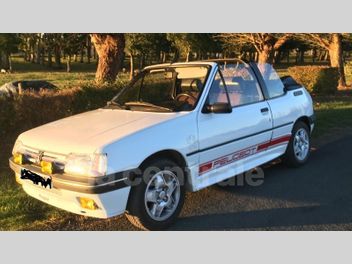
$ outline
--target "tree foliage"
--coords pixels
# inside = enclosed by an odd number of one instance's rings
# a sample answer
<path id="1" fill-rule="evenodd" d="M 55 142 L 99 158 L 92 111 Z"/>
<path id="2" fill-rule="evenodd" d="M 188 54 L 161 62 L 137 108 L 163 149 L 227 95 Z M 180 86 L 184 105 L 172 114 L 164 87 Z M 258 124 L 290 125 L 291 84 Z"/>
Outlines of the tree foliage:
<path id="1" fill-rule="evenodd" d="M 63 68 L 62 60 L 66 62 L 67 71 L 71 71 L 71 59 L 83 63 L 85 58 L 88 63 L 93 59 L 98 61 L 97 73 L 96 78 L 98 82 L 114 81 L 119 70 L 129 69 L 131 79 L 136 69 L 140 70 L 146 65 L 169 62 L 199 60 L 215 58 L 229 58 L 237 57 L 262 63 L 289 63 L 293 54 L 296 64 L 306 63 L 305 59 L 308 52 L 313 59 L 313 63 L 330 61 L 330 66 L 339 68 L 339 87 L 345 87 L 346 83 L 344 71 L 344 59 L 352 50 L 352 34 L 330 33 L 306 33 L 302 34 L 284 33 L 144 33 L 109 34 L 65 33 L 20 33 L 18 34 L 0 34 L 0 67 L 7 69 L 11 69 L 11 54 L 19 52 L 25 61 L 59 69 Z M 123 60 L 125 53 L 128 60 Z"/>
<path id="2" fill-rule="evenodd" d="M 343 34 L 339 33 L 307 33 L 305 34 L 297 34 L 297 37 L 311 44 L 319 47 L 328 51 L 329 52 L 330 62 L 331 66 L 338 68 L 339 76 L 339 87 L 346 87 L 346 81 L 344 69 L 343 54 L 342 44 Z M 349 34 L 345 34 L 346 38 L 351 36 Z"/>
<path id="3" fill-rule="evenodd" d="M 239 46 L 240 47 L 248 47 L 248 45 L 254 47 L 259 54 L 258 62 L 262 63 L 272 63 L 274 58 L 274 52 L 277 50 L 286 42 L 291 38 L 293 34 L 289 33 L 280 34 L 278 33 L 222 33 L 217 36 L 224 44 L 227 48 Z"/>

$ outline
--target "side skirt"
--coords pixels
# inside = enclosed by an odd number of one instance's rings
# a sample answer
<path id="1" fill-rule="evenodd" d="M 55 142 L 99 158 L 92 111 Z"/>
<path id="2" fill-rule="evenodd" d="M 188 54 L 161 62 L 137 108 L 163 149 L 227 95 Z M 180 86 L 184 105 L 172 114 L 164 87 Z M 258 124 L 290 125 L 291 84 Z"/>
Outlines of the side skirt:
<path id="1" fill-rule="evenodd" d="M 262 151 L 258 151 L 253 154 L 234 162 L 225 163 L 229 161 L 224 161 L 226 156 L 220 158 L 214 161 L 210 161 L 214 164 L 218 160 L 224 163 L 224 165 L 217 167 L 210 168 L 210 165 L 207 165 L 208 172 L 199 173 L 206 168 L 200 169 L 206 165 L 202 164 L 199 166 L 200 170 L 198 174 L 194 173 L 196 179 L 192 182 L 196 183 L 192 187 L 192 191 L 197 191 L 230 178 L 238 175 L 264 164 L 277 158 L 284 154 L 288 145 L 288 141 L 284 141 L 277 144 Z"/>

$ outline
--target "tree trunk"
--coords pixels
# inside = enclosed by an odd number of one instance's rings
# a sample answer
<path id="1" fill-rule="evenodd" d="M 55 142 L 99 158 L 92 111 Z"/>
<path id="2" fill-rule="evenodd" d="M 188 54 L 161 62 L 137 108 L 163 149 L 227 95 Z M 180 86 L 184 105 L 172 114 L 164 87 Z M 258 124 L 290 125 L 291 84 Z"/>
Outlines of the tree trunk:
<path id="1" fill-rule="evenodd" d="M 80 63 L 84 63 L 84 48 L 82 47 L 80 51 Z"/>
<path id="2" fill-rule="evenodd" d="M 273 54 L 274 56 L 273 46 L 269 44 L 264 44 L 263 49 L 259 54 L 258 63 L 261 64 L 272 63 L 273 61 Z"/>
<path id="3" fill-rule="evenodd" d="M 58 68 L 61 68 L 61 51 L 59 47 L 55 47 L 55 63 Z"/>
<path id="4" fill-rule="evenodd" d="M 41 58 L 41 40 L 39 37 L 38 42 L 36 48 L 36 63 L 39 64 L 40 64 Z"/>
<path id="5" fill-rule="evenodd" d="M 317 52 L 315 48 L 312 50 L 312 60 L 314 64 L 316 62 Z"/>
<path id="6" fill-rule="evenodd" d="M 276 51 L 274 55 L 274 63 L 276 64 L 281 63 L 282 53 L 282 51 Z"/>
<path id="7" fill-rule="evenodd" d="M 130 74 L 129 79 L 132 80 L 134 75 L 134 59 L 132 54 L 130 52 Z"/>
<path id="8" fill-rule="evenodd" d="M 295 49 L 295 53 L 296 51 L 295 56 L 295 63 L 297 64 L 299 60 L 299 49 Z"/>
<path id="9" fill-rule="evenodd" d="M 12 72 L 12 65 L 11 54 L 8 55 L 9 71 Z"/>
<path id="10" fill-rule="evenodd" d="M 302 63 L 304 63 L 304 59 L 305 51 L 306 50 L 300 49 L 300 58 L 299 59 L 300 63 L 304 64 Z"/>
<path id="11" fill-rule="evenodd" d="M 190 52 L 187 52 L 186 57 L 186 62 L 189 62 Z"/>
<path id="12" fill-rule="evenodd" d="M 95 48 L 91 49 L 93 50 L 93 59 L 96 60 L 97 59 L 96 50 Z"/>
<path id="13" fill-rule="evenodd" d="M 179 58 L 179 54 L 178 50 L 175 50 L 174 56 L 172 62 L 177 62 Z"/>
<path id="14" fill-rule="evenodd" d="M 68 55 L 67 58 L 67 70 L 66 70 L 68 73 L 71 72 L 71 55 Z"/>
<path id="15" fill-rule="evenodd" d="M 250 53 L 250 60 L 253 61 L 255 60 L 255 53 L 256 52 L 252 51 Z"/>
<path id="16" fill-rule="evenodd" d="M 144 66 L 145 58 L 144 54 L 141 54 L 140 57 L 139 66 L 139 70 L 142 70 Z"/>
<path id="17" fill-rule="evenodd" d="M 43 65 L 45 64 L 45 53 L 44 48 L 41 48 L 40 57 L 40 64 Z"/>
<path id="18" fill-rule="evenodd" d="M 87 38 L 87 63 L 90 64 L 92 55 L 91 56 L 92 49 L 91 42 L 90 38 Z"/>
<path id="19" fill-rule="evenodd" d="M 29 59 L 29 55 L 27 50 L 24 50 L 24 61 L 28 61 Z"/>
<path id="20" fill-rule="evenodd" d="M 329 53 L 330 52 L 325 52 L 324 61 L 328 61 L 330 56 Z"/>
<path id="21" fill-rule="evenodd" d="M 6 52 L 2 52 L 4 53 L 1 53 L 1 58 L 0 56 L 1 61 L 0 62 L 1 68 L 7 70 L 11 70 L 10 67 L 11 66 L 10 62 L 10 58 L 9 54 L 6 53 Z"/>
<path id="22" fill-rule="evenodd" d="M 52 66 L 52 52 L 50 49 L 48 52 L 48 67 L 51 68 Z"/>
<path id="23" fill-rule="evenodd" d="M 110 82 L 114 82 L 119 71 L 122 65 L 123 60 L 125 43 L 125 39 L 124 34 L 120 33 L 116 33 L 114 34 L 91 34 L 91 39 L 96 49 L 96 51 L 99 57 L 98 67 L 96 73 L 96 81 L 99 83 Z"/>
<path id="24" fill-rule="evenodd" d="M 31 63 L 35 63 L 35 56 L 34 45 L 31 45 L 30 50 L 30 61 Z"/>
<path id="25" fill-rule="evenodd" d="M 335 33 L 333 34 L 332 35 L 332 40 L 330 44 L 329 49 L 330 63 L 332 67 L 337 67 L 338 69 L 339 75 L 339 79 L 338 88 L 342 88 L 346 87 L 346 80 L 345 76 L 342 49 L 342 38 L 341 34 Z"/>
<path id="26" fill-rule="evenodd" d="M 258 52 L 255 52 L 255 54 L 254 61 L 257 62 L 259 57 L 258 54 Z"/>

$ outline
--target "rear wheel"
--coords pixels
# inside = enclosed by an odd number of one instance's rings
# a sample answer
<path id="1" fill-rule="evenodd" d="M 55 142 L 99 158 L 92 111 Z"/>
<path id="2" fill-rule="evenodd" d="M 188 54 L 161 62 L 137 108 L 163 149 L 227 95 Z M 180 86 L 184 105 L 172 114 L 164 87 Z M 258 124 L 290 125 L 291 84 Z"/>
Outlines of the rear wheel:
<path id="1" fill-rule="evenodd" d="M 183 170 L 173 161 L 165 159 L 161 159 L 149 163 L 145 166 L 142 181 L 136 186 L 132 187 L 128 204 L 128 208 L 126 216 L 131 223 L 140 229 L 149 230 L 161 230 L 170 226 L 175 220 L 179 214 L 183 206 L 185 191 Z"/>
<path id="2" fill-rule="evenodd" d="M 292 136 L 289 142 L 288 147 L 284 156 L 284 160 L 286 164 L 292 167 L 298 167 L 305 164 L 309 158 L 310 152 L 310 132 L 308 126 L 304 122 L 299 121 L 295 125 L 292 132 Z"/>

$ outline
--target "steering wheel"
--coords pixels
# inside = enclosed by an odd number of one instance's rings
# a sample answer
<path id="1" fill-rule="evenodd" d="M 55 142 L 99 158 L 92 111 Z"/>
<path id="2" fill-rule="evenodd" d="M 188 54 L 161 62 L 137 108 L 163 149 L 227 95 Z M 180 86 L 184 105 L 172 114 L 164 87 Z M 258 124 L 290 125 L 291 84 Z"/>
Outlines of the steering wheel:
<path id="1" fill-rule="evenodd" d="M 194 104 L 197 100 L 197 98 L 190 94 L 185 93 L 182 93 L 178 94 L 175 98 L 176 101 L 180 101 L 180 98 L 185 97 L 191 99 L 191 101 L 194 101 L 190 103 L 190 102 L 187 101 L 189 100 L 184 100 L 186 103 L 186 101 L 191 104 Z"/>

